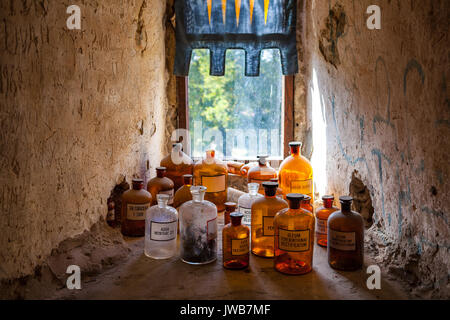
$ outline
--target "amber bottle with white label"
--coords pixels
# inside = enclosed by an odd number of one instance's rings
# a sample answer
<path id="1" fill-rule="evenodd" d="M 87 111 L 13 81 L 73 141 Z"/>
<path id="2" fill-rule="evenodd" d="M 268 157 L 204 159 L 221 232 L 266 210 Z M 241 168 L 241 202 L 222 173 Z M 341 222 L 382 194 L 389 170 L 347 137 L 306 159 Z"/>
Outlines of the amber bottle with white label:
<path id="1" fill-rule="evenodd" d="M 274 238 L 275 252 L 274 266 L 277 271 L 287 274 L 296 275 L 308 273 L 312 270 L 313 262 L 314 235 L 315 219 L 313 213 L 300 207 L 300 203 L 304 199 L 304 195 L 294 193 L 285 195 L 289 202 L 289 208 L 279 211 L 274 219 L 275 239 Z"/>
<path id="2" fill-rule="evenodd" d="M 302 145 L 301 142 L 291 142 L 289 143 L 291 155 L 284 159 L 279 168 L 278 180 L 285 199 L 288 193 L 295 193 L 304 194 L 310 196 L 314 204 L 313 193 L 313 172 L 311 164 L 306 158 L 301 155 L 300 150 Z"/>
<path id="3" fill-rule="evenodd" d="M 327 225 L 329 216 L 334 212 L 338 211 L 339 209 L 333 206 L 334 196 L 330 195 L 326 195 L 322 197 L 323 202 L 323 206 L 318 208 L 316 212 L 316 234 L 317 244 L 323 247 L 327 247 L 327 242 L 328 244 L 327 237 L 328 232 Z"/>
<path id="4" fill-rule="evenodd" d="M 152 201 L 152 197 L 150 193 L 143 189 L 143 180 L 139 179 L 132 179 L 132 189 L 128 190 L 122 194 L 121 221 L 121 231 L 124 236 L 144 236 L 145 232 L 145 218 L 147 210 L 149 209 Z"/>
<path id="5" fill-rule="evenodd" d="M 220 212 L 225 210 L 225 203 L 227 200 L 228 169 L 226 164 L 220 160 L 215 158 L 215 150 L 207 150 L 205 158 L 197 162 L 194 167 L 194 185 L 199 186 L 205 186 L 206 188 L 205 200 L 213 202 L 217 206 L 217 210 Z"/>
<path id="6" fill-rule="evenodd" d="M 168 205 L 172 205 L 174 196 L 174 184 L 172 180 L 166 177 L 166 167 L 157 167 L 156 172 L 157 176 L 148 181 L 147 186 L 147 190 L 151 193 L 152 197 L 152 205 L 157 205 L 157 194 L 165 194 L 169 195 Z"/>
<path id="7" fill-rule="evenodd" d="M 247 226 L 240 224 L 244 214 L 238 212 L 234 212 L 230 214 L 231 222 L 224 227 L 222 233 L 223 255 L 223 266 L 228 269 L 242 269 L 248 267 L 249 263 L 249 238 L 250 230 Z"/>
<path id="8" fill-rule="evenodd" d="M 328 219 L 328 261 L 330 266 L 336 269 L 346 271 L 351 271 L 360 269 L 363 265 L 364 253 L 364 221 L 360 214 L 351 210 L 352 198 L 353 197 L 345 196 L 340 197 L 341 211 L 337 211 L 330 215 Z"/>
<path id="9" fill-rule="evenodd" d="M 263 198 L 259 198 L 254 201 L 251 207 L 251 249 L 252 253 L 258 256 L 271 258 L 274 257 L 274 233 L 273 220 L 276 213 L 283 209 L 289 207 L 286 201 L 276 196 L 278 184 L 274 182 L 264 182 L 263 186 L 265 190 L 265 195 Z"/>

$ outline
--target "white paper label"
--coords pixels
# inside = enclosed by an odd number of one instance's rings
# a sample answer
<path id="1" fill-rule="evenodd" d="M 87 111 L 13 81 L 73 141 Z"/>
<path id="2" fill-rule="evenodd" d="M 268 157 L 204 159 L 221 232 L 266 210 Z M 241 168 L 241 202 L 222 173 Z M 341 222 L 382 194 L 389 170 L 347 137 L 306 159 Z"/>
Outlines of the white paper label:
<path id="1" fill-rule="evenodd" d="M 157 194 L 165 194 L 169 195 L 168 203 L 166 204 L 171 205 L 173 204 L 174 194 L 174 189 L 170 189 L 172 190 L 161 191 Z"/>
<path id="2" fill-rule="evenodd" d="M 235 256 L 244 255 L 248 253 L 249 251 L 249 237 L 242 239 L 232 239 L 231 242 L 232 255 Z"/>
<path id="3" fill-rule="evenodd" d="M 290 182 L 290 192 L 293 193 L 298 193 L 308 195 L 312 194 L 312 185 L 313 187 L 312 180 L 310 179 L 308 180 L 294 180 Z"/>
<path id="4" fill-rule="evenodd" d="M 150 239 L 154 241 L 168 241 L 176 239 L 177 233 L 177 221 L 170 222 L 164 223 L 159 222 L 151 221 L 150 228 Z"/>
<path id="5" fill-rule="evenodd" d="M 263 236 L 274 236 L 274 228 L 273 223 L 274 217 L 272 216 L 263 216 Z"/>
<path id="6" fill-rule="evenodd" d="M 224 175 L 219 175 L 215 176 L 201 176 L 201 185 L 206 187 L 207 188 L 206 193 L 224 192 L 226 189 L 226 176 Z"/>
<path id="7" fill-rule="evenodd" d="M 356 249 L 356 236 L 355 232 L 341 232 L 330 229 L 329 233 L 328 245 L 333 248 L 338 250 L 345 251 L 355 251 Z"/>
<path id="8" fill-rule="evenodd" d="M 327 220 L 323 220 L 323 219 L 316 218 L 316 233 L 324 235 L 327 235 Z"/>
<path id="9" fill-rule="evenodd" d="M 286 251 L 301 252 L 309 250 L 310 246 L 310 229 L 304 230 L 289 230 L 278 228 L 279 240 L 279 249 Z"/>
<path id="10" fill-rule="evenodd" d="M 251 225 L 251 208 L 239 207 L 239 212 L 243 214 L 242 223 L 242 224 L 250 227 Z"/>
<path id="11" fill-rule="evenodd" d="M 127 204 L 127 214 L 126 218 L 129 220 L 145 220 L 145 215 L 150 206 L 150 202 L 146 204 Z"/>
<path id="12" fill-rule="evenodd" d="M 207 241 L 212 240 L 217 238 L 217 218 L 214 218 L 214 219 L 207 221 Z"/>

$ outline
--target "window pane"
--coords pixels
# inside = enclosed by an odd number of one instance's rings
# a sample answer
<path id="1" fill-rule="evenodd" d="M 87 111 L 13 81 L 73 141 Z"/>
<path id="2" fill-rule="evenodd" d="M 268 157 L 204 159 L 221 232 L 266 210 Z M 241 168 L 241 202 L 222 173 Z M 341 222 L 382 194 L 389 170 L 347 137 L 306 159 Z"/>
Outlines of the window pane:
<path id="1" fill-rule="evenodd" d="M 208 49 L 198 49 L 193 52 L 190 66 L 188 91 L 189 111 L 189 122 L 191 137 L 192 157 L 201 157 L 208 148 L 215 148 L 217 154 L 227 159 L 255 159 L 257 154 L 266 154 L 275 159 L 281 159 L 283 147 L 282 142 L 282 98 L 283 94 L 281 65 L 279 50 L 275 49 L 261 51 L 260 77 L 244 77 L 245 61 L 245 52 L 241 50 L 227 50 L 225 72 L 225 76 L 221 77 L 209 76 L 210 61 Z"/>

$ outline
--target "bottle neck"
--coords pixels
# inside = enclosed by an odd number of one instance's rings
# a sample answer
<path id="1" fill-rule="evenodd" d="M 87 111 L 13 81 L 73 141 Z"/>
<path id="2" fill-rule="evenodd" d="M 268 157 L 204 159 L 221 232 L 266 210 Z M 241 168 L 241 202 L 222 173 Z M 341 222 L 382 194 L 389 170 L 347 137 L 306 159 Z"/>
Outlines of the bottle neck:
<path id="1" fill-rule="evenodd" d="M 139 190 L 143 189 L 143 183 L 141 182 L 137 183 L 133 183 L 132 188 L 134 190 Z"/>
<path id="2" fill-rule="evenodd" d="M 191 186 L 192 184 L 192 177 L 188 177 L 190 178 L 184 178 L 183 183 L 183 184 L 187 186 Z"/>
<path id="3" fill-rule="evenodd" d="M 165 171 L 163 170 L 157 170 L 157 177 L 159 178 L 163 178 L 165 175 Z"/>
<path id="4" fill-rule="evenodd" d="M 341 211 L 346 213 L 350 213 L 351 211 L 351 203 L 341 203 Z"/>
<path id="5" fill-rule="evenodd" d="M 323 199 L 323 204 L 325 208 L 332 208 L 333 204 L 333 199 L 325 199 L 324 201 Z"/>
<path id="6" fill-rule="evenodd" d="M 158 199 L 158 207 L 161 208 L 165 208 L 167 205 L 168 201 L 166 200 L 162 200 Z"/>
<path id="7" fill-rule="evenodd" d="M 205 193 L 203 192 L 198 192 L 200 193 L 196 193 L 192 194 L 193 201 L 196 202 L 203 202 L 204 200 Z"/>
<path id="8" fill-rule="evenodd" d="M 241 225 L 241 223 L 242 217 L 231 217 L 231 223 L 233 226 L 237 226 Z"/>
<path id="9" fill-rule="evenodd" d="M 300 151 L 300 146 L 291 146 L 290 148 L 291 156 L 300 156 L 301 152 Z"/>

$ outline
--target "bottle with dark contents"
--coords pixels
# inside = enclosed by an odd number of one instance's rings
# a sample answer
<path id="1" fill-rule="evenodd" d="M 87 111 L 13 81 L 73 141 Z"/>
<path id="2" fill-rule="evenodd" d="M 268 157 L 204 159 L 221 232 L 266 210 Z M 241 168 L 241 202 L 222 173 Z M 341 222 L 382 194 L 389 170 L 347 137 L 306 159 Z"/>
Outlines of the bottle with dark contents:
<path id="1" fill-rule="evenodd" d="M 323 247 L 327 247 L 327 242 L 328 244 L 327 237 L 328 232 L 327 225 L 329 216 L 334 212 L 339 210 L 338 208 L 333 206 L 334 196 L 330 195 L 324 195 L 322 198 L 323 202 L 323 206 L 318 208 L 316 212 L 316 234 L 317 244 Z"/>
<path id="2" fill-rule="evenodd" d="M 346 196 L 340 196 L 341 210 L 331 214 L 328 219 L 328 262 L 331 267 L 339 270 L 348 271 L 358 270 L 363 267 L 364 251 L 364 221 L 360 214 L 351 210 L 352 197 Z"/>
<path id="3" fill-rule="evenodd" d="M 285 195 L 289 202 L 289 208 L 279 211 L 274 219 L 275 239 L 275 253 L 274 266 L 277 271 L 287 274 L 296 275 L 308 273 L 312 270 L 313 262 L 314 234 L 315 219 L 313 214 L 309 211 L 301 208 L 300 203 L 304 198 L 304 194 L 296 194 L 294 193 Z"/>
<path id="4" fill-rule="evenodd" d="M 312 213 L 314 213 L 314 211 L 313 207 L 311 203 L 311 197 L 307 195 L 303 195 L 304 197 L 300 204 L 301 208 L 302 208 Z"/>
<path id="5" fill-rule="evenodd" d="M 174 184 L 172 180 L 166 177 L 166 167 L 157 167 L 156 170 L 157 176 L 151 179 L 147 184 L 147 190 L 151 193 L 152 197 L 152 205 L 157 205 L 157 194 L 168 194 L 169 198 L 168 205 L 172 205 L 174 196 Z"/>
<path id="6" fill-rule="evenodd" d="M 235 202 L 226 202 L 225 205 L 224 222 L 225 225 L 229 224 L 231 220 L 230 219 L 230 214 L 235 211 L 236 211 L 237 205 Z"/>
<path id="7" fill-rule="evenodd" d="M 183 186 L 178 189 L 175 194 L 174 198 L 173 207 L 177 208 L 177 209 L 184 203 L 188 201 L 192 200 L 192 195 L 190 191 L 190 187 L 192 186 L 193 182 L 193 176 L 190 174 L 186 174 L 184 175 L 183 176 Z"/>
<path id="8" fill-rule="evenodd" d="M 114 227 L 118 224 L 117 223 L 115 215 L 115 202 L 110 199 L 109 198 L 107 203 L 108 209 L 106 217 L 106 221 L 109 226 Z"/>
<path id="9" fill-rule="evenodd" d="M 223 266 L 228 269 L 242 269 L 248 267 L 249 263 L 249 238 L 250 230 L 247 226 L 240 224 L 244 214 L 238 212 L 234 212 L 230 214 L 231 222 L 225 226 L 222 233 L 223 253 Z"/>
<path id="10" fill-rule="evenodd" d="M 121 231 L 123 235 L 140 237 L 145 235 L 145 219 L 146 213 L 151 206 L 152 198 L 150 193 L 143 189 L 143 179 L 132 179 L 132 188 L 122 194 L 121 227 Z"/>

